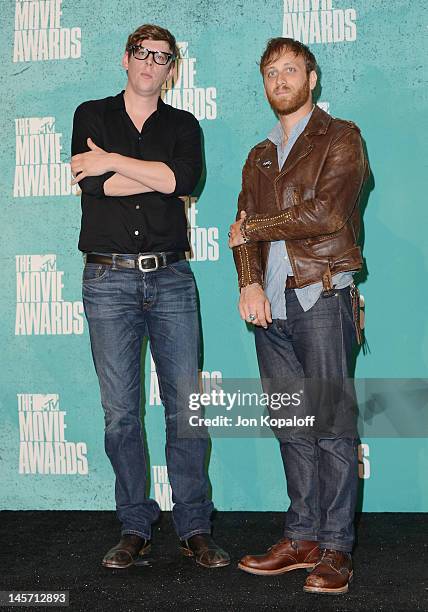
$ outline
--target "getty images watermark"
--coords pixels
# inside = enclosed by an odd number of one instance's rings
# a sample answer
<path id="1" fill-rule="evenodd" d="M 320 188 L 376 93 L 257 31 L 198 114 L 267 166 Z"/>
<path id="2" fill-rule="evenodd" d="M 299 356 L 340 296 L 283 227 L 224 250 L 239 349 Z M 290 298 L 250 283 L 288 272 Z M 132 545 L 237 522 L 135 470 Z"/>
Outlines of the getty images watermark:
<path id="1" fill-rule="evenodd" d="M 178 405 L 182 407 L 178 414 L 178 436 L 183 437 L 269 437 L 274 435 L 282 439 L 290 435 L 325 437 L 409 438 L 418 437 L 428 437 L 428 379 L 302 379 L 272 379 L 218 379 L 208 382 L 199 390 L 194 388 L 192 381 L 183 380 Z"/>
<path id="2" fill-rule="evenodd" d="M 316 415 L 308 411 L 303 399 L 304 390 L 301 386 L 292 385 L 286 389 L 270 392 L 270 389 L 262 388 L 259 380 L 227 380 L 217 381 L 199 392 L 187 393 L 186 398 L 186 408 L 179 414 L 179 437 L 208 437 L 208 435 L 219 437 L 270 437 L 273 432 L 285 432 L 292 433 L 313 430 L 317 420 Z"/>
<path id="3" fill-rule="evenodd" d="M 235 409 L 246 409 L 254 407 L 268 408 L 272 411 L 278 411 L 285 408 L 300 407 L 302 403 L 302 398 L 299 392 L 291 393 L 271 393 L 243 392 L 239 390 L 235 392 L 227 392 L 222 389 L 213 389 L 209 392 L 189 394 L 189 410 L 200 412 L 202 408 L 215 407 L 230 412 Z M 242 416 L 239 412 L 230 416 L 219 414 L 212 417 L 201 416 L 200 414 L 192 414 L 188 419 L 190 427 L 231 427 L 242 428 L 257 427 L 278 428 L 313 427 L 315 422 L 315 415 L 309 415 L 300 418 L 295 414 L 286 417 L 272 416 L 268 414 L 261 414 L 255 417 Z"/>

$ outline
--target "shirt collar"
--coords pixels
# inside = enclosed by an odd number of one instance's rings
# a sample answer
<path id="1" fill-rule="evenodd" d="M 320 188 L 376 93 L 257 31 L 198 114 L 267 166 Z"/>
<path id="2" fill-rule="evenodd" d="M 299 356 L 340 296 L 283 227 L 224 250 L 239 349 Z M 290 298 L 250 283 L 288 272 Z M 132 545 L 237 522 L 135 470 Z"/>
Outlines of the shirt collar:
<path id="1" fill-rule="evenodd" d="M 313 106 L 310 112 L 301 119 L 294 125 L 292 130 L 289 136 L 289 141 L 295 140 L 299 137 L 306 127 L 312 115 L 315 106 Z M 277 146 L 281 146 L 283 139 L 283 131 L 282 126 L 280 120 L 271 131 L 268 135 L 267 138 Z"/>
<path id="2" fill-rule="evenodd" d="M 113 110 L 126 110 L 124 100 L 124 89 L 118 95 L 111 97 L 110 108 Z M 165 107 L 165 103 L 163 101 L 161 97 L 158 98 L 157 109 L 156 114 L 163 111 Z"/>

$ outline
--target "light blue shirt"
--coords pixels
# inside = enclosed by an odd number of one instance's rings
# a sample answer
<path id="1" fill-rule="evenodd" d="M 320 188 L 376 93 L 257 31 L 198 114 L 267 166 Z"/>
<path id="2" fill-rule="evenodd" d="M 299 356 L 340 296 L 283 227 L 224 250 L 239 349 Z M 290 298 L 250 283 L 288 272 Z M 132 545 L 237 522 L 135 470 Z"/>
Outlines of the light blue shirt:
<path id="1" fill-rule="evenodd" d="M 293 272 L 289 258 L 285 241 L 275 241 L 271 243 L 265 278 L 265 293 L 271 305 L 272 319 L 286 319 L 285 285 L 287 276 L 293 276 Z M 312 110 L 294 126 L 284 147 L 283 144 L 283 130 L 279 121 L 267 137 L 277 146 L 278 166 L 282 168 L 294 144 L 305 128 L 312 114 Z M 317 301 L 324 289 L 321 281 L 302 288 L 295 289 L 296 295 L 304 311 L 308 311 Z M 333 276 L 333 283 L 338 290 L 350 285 L 353 279 L 352 272 L 343 272 Z"/>

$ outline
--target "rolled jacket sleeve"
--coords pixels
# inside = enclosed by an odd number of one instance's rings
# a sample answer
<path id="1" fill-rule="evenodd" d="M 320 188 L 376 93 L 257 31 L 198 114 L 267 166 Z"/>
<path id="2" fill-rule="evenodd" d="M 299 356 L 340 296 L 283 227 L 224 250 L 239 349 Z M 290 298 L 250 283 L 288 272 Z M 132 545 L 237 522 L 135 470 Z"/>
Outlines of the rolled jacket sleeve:
<path id="1" fill-rule="evenodd" d="M 99 147 L 104 148 L 102 132 L 98 117 L 90 109 L 88 103 L 84 103 L 76 109 L 73 120 L 73 127 L 71 151 L 72 156 L 89 151 L 90 150 L 87 144 L 87 139 L 91 138 L 94 143 Z M 109 178 L 115 174 L 114 172 L 108 172 L 98 176 L 89 176 L 78 182 L 83 193 L 100 198 L 106 197 L 104 191 L 104 184 Z"/>
<path id="2" fill-rule="evenodd" d="M 256 242 L 249 244 L 244 244 L 233 249 L 233 255 L 238 277 L 238 282 L 239 288 L 255 283 L 262 285 L 262 279 L 263 275 L 262 270 L 260 245 Z M 238 208 L 236 220 L 238 220 L 242 211 L 251 214 L 255 208 L 255 202 L 253 190 L 253 183 L 251 179 L 251 171 L 252 163 L 251 159 L 254 155 L 254 148 L 247 159 L 242 172 L 242 188 L 238 200 Z"/>
<path id="3" fill-rule="evenodd" d="M 175 190 L 167 196 L 181 196 L 190 195 L 195 188 L 201 176 L 203 164 L 202 157 L 201 130 L 198 121 L 189 112 L 187 121 L 183 125 L 177 136 L 172 159 L 164 162 L 174 173 L 176 183 Z"/>

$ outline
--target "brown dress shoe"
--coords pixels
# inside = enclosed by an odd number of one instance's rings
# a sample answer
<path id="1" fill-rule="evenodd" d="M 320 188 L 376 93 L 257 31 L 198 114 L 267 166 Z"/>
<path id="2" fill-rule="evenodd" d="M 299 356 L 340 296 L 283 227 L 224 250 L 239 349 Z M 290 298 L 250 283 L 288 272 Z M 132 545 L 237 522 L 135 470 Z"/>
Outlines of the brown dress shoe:
<path id="1" fill-rule="evenodd" d="M 348 585 L 351 580 L 353 575 L 351 555 L 341 551 L 326 549 L 321 549 L 321 558 L 307 578 L 303 590 L 306 592 L 314 593 L 341 594 L 348 592 Z"/>
<path id="2" fill-rule="evenodd" d="M 230 558 L 227 552 L 226 552 L 216 544 L 210 534 L 196 534 L 188 539 L 180 542 L 182 555 L 190 557 L 195 557 L 196 563 L 204 567 L 211 568 L 223 567 L 230 564 Z"/>
<path id="3" fill-rule="evenodd" d="M 107 552 L 102 561 L 104 567 L 116 569 L 124 569 L 138 563 L 144 555 L 146 555 L 150 552 L 151 546 L 150 542 L 134 534 L 124 534 L 121 538 L 118 544 Z"/>
<path id="4" fill-rule="evenodd" d="M 263 555 L 243 556 L 237 567 L 249 573 L 261 575 L 275 575 L 285 573 L 292 570 L 305 568 L 309 569 L 313 568 L 319 559 L 319 550 L 317 541 L 296 540 L 292 540 L 288 538 L 284 538 L 268 549 L 267 553 Z"/>

